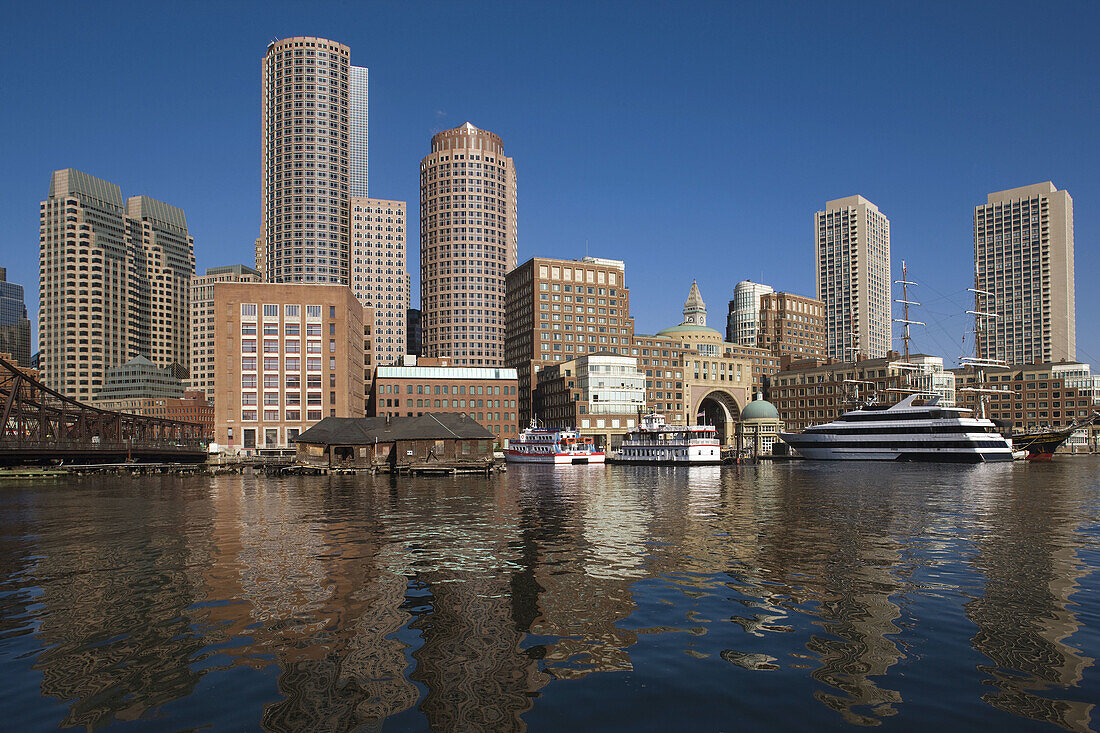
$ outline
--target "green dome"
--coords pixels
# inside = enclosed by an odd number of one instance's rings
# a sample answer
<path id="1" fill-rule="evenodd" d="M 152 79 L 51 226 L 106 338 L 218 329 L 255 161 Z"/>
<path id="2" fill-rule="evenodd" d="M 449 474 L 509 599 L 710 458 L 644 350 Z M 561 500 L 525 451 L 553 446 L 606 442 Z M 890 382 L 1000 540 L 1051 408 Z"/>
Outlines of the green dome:
<path id="1" fill-rule="evenodd" d="M 778 411 L 773 404 L 765 400 L 755 400 L 747 405 L 741 412 L 741 420 L 762 419 L 779 420 L 780 418 Z"/>
<path id="2" fill-rule="evenodd" d="M 718 331 L 707 326 L 703 326 L 694 324 L 682 324 L 664 329 L 658 332 L 657 335 L 666 336 L 684 333 L 706 333 L 716 335 L 721 340 L 722 336 Z"/>

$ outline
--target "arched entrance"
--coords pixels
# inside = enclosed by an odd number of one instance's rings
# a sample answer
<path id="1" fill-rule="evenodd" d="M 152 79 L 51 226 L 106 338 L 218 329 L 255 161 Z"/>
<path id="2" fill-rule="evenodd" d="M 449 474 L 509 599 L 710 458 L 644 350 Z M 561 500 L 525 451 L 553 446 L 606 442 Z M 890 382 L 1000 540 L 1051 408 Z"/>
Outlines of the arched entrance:
<path id="1" fill-rule="evenodd" d="M 735 398 L 727 392 L 719 390 L 714 390 L 705 395 L 700 401 L 694 412 L 696 416 L 696 424 L 706 424 L 715 426 L 719 437 L 723 445 L 732 445 L 735 440 L 737 423 L 739 419 L 741 410 Z"/>

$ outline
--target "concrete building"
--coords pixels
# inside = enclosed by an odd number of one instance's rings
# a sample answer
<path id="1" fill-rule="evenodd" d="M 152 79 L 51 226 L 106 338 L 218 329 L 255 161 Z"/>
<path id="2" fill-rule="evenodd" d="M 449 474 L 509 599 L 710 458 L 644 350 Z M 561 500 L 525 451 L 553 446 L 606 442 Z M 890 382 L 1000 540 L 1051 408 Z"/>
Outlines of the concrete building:
<path id="1" fill-rule="evenodd" d="M 761 297 L 774 292 L 771 286 L 746 280 L 737 283 L 734 290 L 734 298 L 729 301 L 726 334 L 726 342 L 747 346 L 757 346 L 760 319 Z"/>
<path id="2" fill-rule="evenodd" d="M 353 143 L 366 144 L 366 70 L 352 72 L 349 47 L 333 41 L 314 37 L 295 37 L 271 42 L 262 63 L 262 188 L 261 245 L 258 249 L 257 268 L 263 267 L 264 281 L 350 284 L 350 241 L 349 202 L 353 186 L 357 195 L 366 196 L 366 150 L 353 150 Z"/>
<path id="3" fill-rule="evenodd" d="M 31 330 L 24 298 L 23 286 L 7 281 L 6 268 L 0 266 L 0 353 L 10 354 L 16 365 L 28 368 L 32 366 L 31 339 Z"/>
<path id="4" fill-rule="evenodd" d="M 825 304 L 825 338 L 826 356 L 837 360 L 884 357 L 891 347 L 891 291 L 890 222 L 872 203 L 860 195 L 827 201 L 825 209 L 815 214 L 815 263 L 816 297 Z"/>
<path id="5" fill-rule="evenodd" d="M 212 285 L 213 307 L 215 442 L 230 452 L 263 448 L 287 448 L 298 434 L 324 417 L 365 417 L 365 388 L 371 377 L 364 355 L 372 313 L 361 305 L 349 287 L 337 285 L 218 282 Z"/>
<path id="6" fill-rule="evenodd" d="M 568 429 L 576 428 L 582 435 L 593 438 L 596 446 L 618 449 L 627 430 L 636 426 L 638 417 L 646 408 L 645 374 L 639 369 L 636 358 L 605 351 L 582 355 L 568 361 L 551 363 L 541 371 L 534 397 L 534 409 L 541 427 Z"/>
<path id="7" fill-rule="evenodd" d="M 193 239 L 189 236 L 183 210 L 141 195 L 124 200 L 118 186 L 70 168 L 52 173 L 48 198 L 40 204 L 40 305 L 39 320 L 40 362 L 45 384 L 77 400 L 89 400 L 102 388 L 106 370 L 139 355 L 184 377 L 190 364 L 190 286 L 194 271 Z"/>
<path id="8" fill-rule="evenodd" d="M 450 366 L 449 359 L 418 358 L 409 356 L 402 365 L 378 367 L 375 372 L 372 403 L 374 416 L 413 417 L 431 413 L 461 413 L 475 420 L 494 434 L 499 442 L 515 437 L 518 433 L 517 412 L 517 378 L 515 369 L 499 368 Z"/>
<path id="9" fill-rule="evenodd" d="M 398 364 L 406 352 L 406 322 L 409 305 L 409 278 L 406 267 L 406 202 L 353 197 L 350 201 L 351 217 L 351 287 L 363 305 L 373 308 L 375 316 L 373 344 L 374 348 L 373 361 L 375 365 Z"/>
<path id="10" fill-rule="evenodd" d="M 622 261 L 590 257 L 574 260 L 566 260 L 535 257 L 507 275 L 505 364 L 517 370 L 519 381 L 519 421 L 525 427 L 532 417 L 532 400 L 540 370 L 551 364 L 571 360 L 582 355 L 605 351 L 614 354 L 628 355 L 634 332 L 634 322 L 630 316 L 629 291 L 625 282 L 625 265 Z"/>
<path id="11" fill-rule="evenodd" d="M 436 134 L 431 141 L 431 153 L 422 159 L 420 167 L 421 213 L 421 295 L 423 354 L 429 357 L 448 358 L 456 366 L 505 366 L 505 277 L 518 263 L 516 174 L 513 159 L 504 155 L 501 137 L 467 124 Z"/>
<path id="12" fill-rule="evenodd" d="M 774 292 L 761 296 L 756 345 L 778 358 L 787 357 L 794 359 L 824 359 L 826 350 L 825 337 L 825 306 L 821 300 L 782 292 Z"/>
<path id="13" fill-rule="evenodd" d="M 213 284 L 219 282 L 261 282 L 261 272 L 243 265 L 230 265 L 207 268 L 204 275 L 195 277 L 192 282 L 191 293 L 191 362 L 188 383 L 191 388 L 203 392 L 208 400 L 214 398 L 214 378 L 213 374 L 215 357 Z"/>
<path id="14" fill-rule="evenodd" d="M 990 294 L 978 298 L 978 311 L 997 314 L 997 318 L 983 318 L 977 333 L 980 357 L 1015 364 L 1028 364 L 1075 359 L 1075 295 L 1073 201 L 1068 193 L 1047 182 L 988 194 L 986 204 L 974 207 L 975 288 Z"/>

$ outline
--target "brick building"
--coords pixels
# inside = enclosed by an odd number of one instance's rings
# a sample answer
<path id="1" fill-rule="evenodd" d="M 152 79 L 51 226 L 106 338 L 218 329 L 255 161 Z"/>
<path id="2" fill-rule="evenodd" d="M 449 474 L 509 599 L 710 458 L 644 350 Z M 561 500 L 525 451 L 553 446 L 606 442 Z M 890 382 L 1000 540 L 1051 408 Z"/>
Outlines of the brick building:
<path id="1" fill-rule="evenodd" d="M 639 368 L 637 359 L 608 352 L 598 352 L 547 366 L 541 371 L 534 397 L 534 407 L 541 427 L 569 429 L 576 428 L 582 435 L 593 438 L 597 446 L 617 448 L 627 430 L 635 427 L 640 412 L 645 411 L 646 401 L 645 375 Z"/>

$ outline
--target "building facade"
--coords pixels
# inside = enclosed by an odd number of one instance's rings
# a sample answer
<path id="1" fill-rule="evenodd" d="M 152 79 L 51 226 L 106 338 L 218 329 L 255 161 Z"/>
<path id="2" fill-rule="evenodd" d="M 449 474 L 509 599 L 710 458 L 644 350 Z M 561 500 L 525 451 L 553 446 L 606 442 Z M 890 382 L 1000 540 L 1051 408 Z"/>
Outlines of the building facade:
<path id="1" fill-rule="evenodd" d="M 513 159 L 505 156 L 501 137 L 467 124 L 436 134 L 431 141 L 431 151 L 420 165 L 421 213 L 421 299 L 423 354 L 429 357 L 450 359 L 455 366 L 505 366 L 505 275 L 516 267 L 518 259 L 516 173 Z"/>
<path id="2" fill-rule="evenodd" d="M 729 301 L 726 334 L 726 341 L 745 346 L 757 346 L 760 319 L 761 297 L 774 292 L 771 286 L 745 280 L 740 282 L 734 287 L 734 299 Z"/>
<path id="3" fill-rule="evenodd" d="M 1034 364 L 1075 358 L 1075 292 L 1073 202 L 1068 192 L 1058 189 L 1050 182 L 987 194 L 987 204 L 974 207 L 975 288 L 989 295 L 979 295 L 977 310 L 997 316 L 979 319 L 978 344 L 980 357 L 1012 364 Z"/>
<path id="4" fill-rule="evenodd" d="M 287 448 L 298 434 L 325 417 L 364 417 L 370 373 L 364 357 L 371 315 L 346 285 L 219 282 L 212 284 L 213 306 L 215 441 L 228 452 L 266 448 Z"/>
<path id="5" fill-rule="evenodd" d="M 40 309 L 39 316 L 40 366 L 45 384 L 77 400 L 89 400 L 103 387 L 106 370 L 139 355 L 184 377 L 190 364 L 190 286 L 194 271 L 193 239 L 189 236 L 184 211 L 142 195 L 123 200 L 120 187 L 72 168 L 53 172 L 47 199 L 40 204 Z"/>
<path id="6" fill-rule="evenodd" d="M 475 420 L 494 434 L 499 442 L 515 437 L 518 433 L 517 410 L 517 377 L 514 369 L 450 366 L 446 359 L 418 359 L 410 356 L 403 365 L 378 367 L 375 371 L 372 403 L 374 416 L 413 417 L 431 413 L 462 413 Z"/>
<path id="7" fill-rule="evenodd" d="M 517 370 L 520 388 L 519 411 L 520 425 L 526 425 L 532 417 L 532 401 L 540 370 L 553 363 L 569 361 L 582 355 L 605 351 L 614 354 L 628 355 L 634 332 L 634 323 L 630 315 L 629 292 L 625 282 L 625 265 L 622 261 L 590 257 L 577 260 L 532 258 L 507 275 L 505 364 Z"/>
<path id="8" fill-rule="evenodd" d="M 264 281 L 350 284 L 349 200 L 353 186 L 366 197 L 366 151 L 353 151 L 353 140 L 366 142 L 366 72 L 352 72 L 349 47 L 330 40 L 312 37 L 295 37 L 271 42 L 262 63 L 262 173 L 261 250 L 257 257 L 257 267 L 263 266 Z M 356 159 L 357 178 L 352 175 L 352 157 Z"/>
<path id="9" fill-rule="evenodd" d="M 615 449 L 619 447 L 626 432 L 637 425 L 638 418 L 646 409 L 646 381 L 636 358 L 607 352 L 581 355 L 568 361 L 551 363 L 541 371 L 534 397 L 534 408 L 540 427 L 578 430 L 582 435 L 592 438 L 597 446 Z"/>
<path id="10" fill-rule="evenodd" d="M 191 295 L 191 362 L 188 383 L 192 389 L 203 392 L 208 400 L 214 398 L 214 367 L 215 357 L 213 284 L 219 282 L 259 282 L 263 279 L 259 271 L 243 265 L 230 265 L 207 268 L 204 275 L 195 277 L 192 282 Z"/>
<path id="11" fill-rule="evenodd" d="M 971 391 L 975 387 L 998 392 L 982 396 L 987 417 L 1010 423 L 1015 431 L 1020 432 L 1046 427 L 1062 428 L 1087 417 L 1100 408 L 1100 385 L 1092 372 L 1089 364 L 1077 362 L 1042 363 L 1001 368 L 986 367 L 978 372 L 969 367 L 951 370 L 955 376 L 960 406 L 977 410 L 979 393 Z"/>
<path id="12" fill-rule="evenodd" d="M 837 360 L 884 357 L 891 348 L 891 303 L 890 221 L 872 203 L 860 195 L 827 201 L 824 211 L 815 214 L 815 265 L 816 297 L 825 305 L 825 338 L 826 356 Z"/>
<path id="13" fill-rule="evenodd" d="M 406 267 L 406 203 L 402 201 L 351 197 L 351 287 L 363 305 L 373 308 L 375 316 L 373 361 L 375 365 L 398 364 L 406 352 L 406 321 L 409 304 L 409 279 Z"/>
<path id="14" fill-rule="evenodd" d="M 821 300 L 782 292 L 773 292 L 762 296 L 760 300 L 759 323 L 757 334 L 757 346 L 780 358 L 787 356 L 793 359 L 822 359 L 826 358 L 825 323 L 825 306 Z"/>
<path id="15" fill-rule="evenodd" d="M 153 363 L 144 357 L 139 356 L 109 370 L 103 387 L 92 401 L 92 405 L 101 409 L 158 418 L 204 424 L 204 436 L 213 437 L 214 413 L 213 406 L 202 391 L 185 391 L 182 381 L 165 370 L 157 368 Z"/>
<path id="16" fill-rule="evenodd" d="M 7 281 L 6 268 L 0 266 L 0 352 L 11 356 L 16 365 L 27 368 L 31 367 L 31 330 L 25 303 L 23 286 Z"/>
<path id="17" fill-rule="evenodd" d="M 421 310 L 411 308 L 407 310 L 406 319 L 406 355 L 422 356 Z"/>

